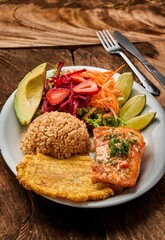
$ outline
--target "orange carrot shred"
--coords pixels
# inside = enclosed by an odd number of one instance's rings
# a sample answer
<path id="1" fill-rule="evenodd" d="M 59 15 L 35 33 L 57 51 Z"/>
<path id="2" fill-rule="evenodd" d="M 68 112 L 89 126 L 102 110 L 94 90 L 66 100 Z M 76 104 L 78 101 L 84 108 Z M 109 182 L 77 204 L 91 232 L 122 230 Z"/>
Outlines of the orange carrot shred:
<path id="1" fill-rule="evenodd" d="M 119 107 L 118 97 L 121 96 L 120 92 L 117 90 L 115 81 L 113 77 L 113 75 L 119 71 L 124 65 L 123 65 L 120 67 L 115 71 L 110 70 L 108 71 L 103 72 L 99 71 L 89 71 L 83 72 L 81 73 L 84 78 L 93 80 L 97 85 L 97 86 L 101 88 L 97 94 L 93 95 L 89 103 L 89 105 L 95 108 L 105 109 L 110 111 L 110 114 L 112 114 L 116 117 L 120 110 Z"/>

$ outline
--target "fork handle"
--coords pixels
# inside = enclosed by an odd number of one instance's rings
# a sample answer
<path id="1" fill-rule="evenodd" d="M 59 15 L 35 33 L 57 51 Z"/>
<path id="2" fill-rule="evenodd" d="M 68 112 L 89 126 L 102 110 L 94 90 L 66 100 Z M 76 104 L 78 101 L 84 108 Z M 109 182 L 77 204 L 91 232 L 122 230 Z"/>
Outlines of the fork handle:
<path id="1" fill-rule="evenodd" d="M 159 96 L 160 95 L 160 91 L 146 76 L 133 64 L 125 54 L 125 53 L 121 51 L 117 52 L 119 53 L 121 57 L 122 57 L 132 70 L 141 82 L 146 89 L 147 91 L 156 96 Z"/>

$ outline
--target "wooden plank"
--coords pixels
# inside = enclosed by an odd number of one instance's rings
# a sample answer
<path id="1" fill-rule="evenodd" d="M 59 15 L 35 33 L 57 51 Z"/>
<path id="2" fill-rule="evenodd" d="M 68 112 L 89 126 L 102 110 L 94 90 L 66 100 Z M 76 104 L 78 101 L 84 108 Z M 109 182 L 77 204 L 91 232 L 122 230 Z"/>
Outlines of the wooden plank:
<path id="1" fill-rule="evenodd" d="M 50 46 L 86 45 L 97 44 L 100 42 L 99 41 L 94 31 L 102 29 L 108 29 L 112 32 L 117 29 L 121 31 L 129 37 L 133 41 L 148 41 L 152 42 L 157 39 L 160 41 L 164 42 L 165 36 L 165 22 L 163 1 L 159 1 L 159 4 L 155 4 L 155 1 L 147 1 L 143 2 L 127 0 L 116 3 L 116 0 L 108 1 L 93 0 L 89 1 L 80 1 L 74 0 L 70 2 L 57 0 L 23 1 L 9 0 L 0 2 L 0 48 L 6 48 Z"/>

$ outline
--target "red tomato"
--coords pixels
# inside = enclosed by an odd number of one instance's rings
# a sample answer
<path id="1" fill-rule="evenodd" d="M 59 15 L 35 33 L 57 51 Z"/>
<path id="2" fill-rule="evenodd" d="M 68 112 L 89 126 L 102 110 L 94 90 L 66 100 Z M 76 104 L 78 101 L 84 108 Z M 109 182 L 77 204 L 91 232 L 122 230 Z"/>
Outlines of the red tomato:
<path id="1" fill-rule="evenodd" d="M 128 167 L 128 162 L 127 161 L 123 161 L 120 165 L 120 167 L 124 169 Z"/>

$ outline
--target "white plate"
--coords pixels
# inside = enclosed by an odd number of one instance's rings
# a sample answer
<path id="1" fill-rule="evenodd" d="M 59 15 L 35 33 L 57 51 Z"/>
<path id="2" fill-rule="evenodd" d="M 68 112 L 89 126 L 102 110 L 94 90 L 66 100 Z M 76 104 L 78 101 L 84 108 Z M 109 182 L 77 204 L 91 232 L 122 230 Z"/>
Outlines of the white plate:
<path id="1" fill-rule="evenodd" d="M 144 112 L 157 111 L 156 118 L 145 130 L 141 131 L 146 141 L 146 145 L 142 161 L 141 170 L 136 186 L 132 188 L 128 189 L 124 191 L 120 194 L 109 198 L 104 200 L 96 201 L 92 201 L 84 203 L 76 203 L 68 201 L 57 199 L 50 199 L 53 201 L 70 206 L 85 208 L 94 208 L 107 207 L 116 205 L 127 202 L 138 197 L 143 194 L 154 186 L 160 179 L 163 175 L 165 171 L 165 149 L 163 145 L 165 138 L 165 113 L 163 109 L 154 97 L 150 94 L 142 87 L 135 82 L 134 83 L 133 88 L 132 95 L 140 94 L 146 94 L 147 99 L 146 106 Z M 13 106 L 14 92 L 8 99 L 5 104 L 2 110 L 0 120 L 0 145 L 3 156 L 7 164 L 13 173 L 16 175 L 16 166 L 21 160 L 23 155 L 19 148 L 19 144 L 20 136 L 23 130 L 23 128 L 19 123 L 16 117 Z M 72 66 L 70 67 L 64 67 L 63 71 L 76 69 L 80 69 L 84 68 L 88 69 L 93 70 L 105 71 L 105 69 L 83 66 Z M 48 71 L 46 76 L 50 77 L 53 71 Z"/>

